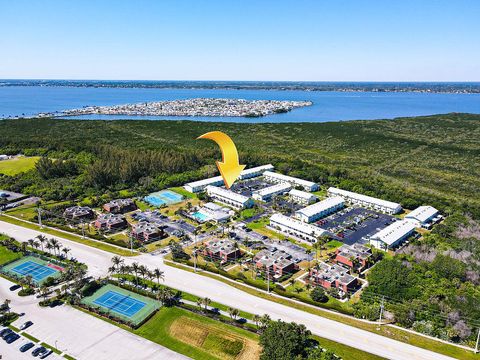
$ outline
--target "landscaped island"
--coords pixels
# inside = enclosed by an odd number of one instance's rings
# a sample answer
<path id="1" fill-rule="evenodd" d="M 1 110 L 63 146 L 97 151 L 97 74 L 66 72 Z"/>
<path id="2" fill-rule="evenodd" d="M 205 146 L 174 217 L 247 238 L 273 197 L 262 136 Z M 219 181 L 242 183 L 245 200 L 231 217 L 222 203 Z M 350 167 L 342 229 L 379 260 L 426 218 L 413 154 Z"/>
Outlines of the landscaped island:
<path id="1" fill-rule="evenodd" d="M 300 107 L 311 106 L 313 102 L 307 101 L 290 101 L 268 100 L 223 99 L 195 98 L 193 99 L 166 101 L 150 102 L 109 106 L 89 106 L 79 109 L 66 110 L 61 113 L 62 116 L 72 116 L 97 114 L 102 115 L 155 116 L 208 116 L 215 117 L 219 116 L 240 117 L 259 117 L 273 114 L 284 113 Z"/>

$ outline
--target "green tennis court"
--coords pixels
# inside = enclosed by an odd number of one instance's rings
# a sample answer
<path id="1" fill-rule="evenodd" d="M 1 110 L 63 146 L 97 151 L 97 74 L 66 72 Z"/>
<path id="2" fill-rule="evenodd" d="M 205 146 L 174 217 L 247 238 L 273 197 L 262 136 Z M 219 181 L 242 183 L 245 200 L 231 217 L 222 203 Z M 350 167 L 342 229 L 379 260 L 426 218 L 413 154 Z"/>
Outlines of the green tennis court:
<path id="1" fill-rule="evenodd" d="M 37 284 L 40 284 L 45 281 L 48 277 L 52 277 L 56 278 L 60 276 L 61 272 L 64 270 L 63 267 L 57 265 L 43 259 L 32 256 L 26 256 L 3 267 L 3 270 L 5 273 L 14 275 L 18 277 L 26 278 L 27 276 L 31 276 L 33 281 Z"/>
<path id="2" fill-rule="evenodd" d="M 139 324 L 153 312 L 160 308 L 160 303 L 152 299 L 135 293 L 111 284 L 107 284 L 98 290 L 92 295 L 81 300 L 82 303 L 86 305 L 99 308 L 102 312 L 132 323 L 135 325 Z"/>

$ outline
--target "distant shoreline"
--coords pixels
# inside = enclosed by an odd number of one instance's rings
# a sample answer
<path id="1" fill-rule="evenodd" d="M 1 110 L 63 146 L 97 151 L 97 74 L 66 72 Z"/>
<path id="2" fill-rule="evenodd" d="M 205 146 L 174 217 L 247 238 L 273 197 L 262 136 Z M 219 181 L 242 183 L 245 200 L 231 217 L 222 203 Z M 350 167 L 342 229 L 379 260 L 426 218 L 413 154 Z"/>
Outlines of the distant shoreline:
<path id="1" fill-rule="evenodd" d="M 480 82 L 305 82 L 283 81 L 154 81 L 126 80 L 122 81 L 112 80 L 36 80 L 0 79 L 0 87 L 27 87 L 31 86 L 50 87 L 73 87 L 96 88 L 127 88 L 158 89 L 206 89 L 229 90 L 263 90 L 290 91 L 294 90 L 301 91 L 327 91 L 350 92 L 408 92 L 429 93 L 480 94 Z"/>

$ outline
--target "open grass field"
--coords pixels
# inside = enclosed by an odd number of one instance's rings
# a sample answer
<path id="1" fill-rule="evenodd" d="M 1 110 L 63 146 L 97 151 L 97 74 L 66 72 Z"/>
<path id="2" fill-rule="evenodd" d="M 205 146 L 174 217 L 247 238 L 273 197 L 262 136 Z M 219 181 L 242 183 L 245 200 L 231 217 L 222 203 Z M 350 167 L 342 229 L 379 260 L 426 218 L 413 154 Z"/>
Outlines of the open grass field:
<path id="1" fill-rule="evenodd" d="M 40 157 L 34 156 L 36 157 L 20 157 L 12 159 L 0 161 L 0 173 L 11 176 L 18 174 L 22 172 L 25 172 L 34 168 L 36 163 Z"/>
<path id="2" fill-rule="evenodd" d="M 162 308 L 148 321 L 138 329 L 134 333 L 194 359 L 205 360 L 221 359 L 254 360 L 259 358 L 260 348 L 257 335 L 241 329 L 236 328 L 179 308 Z"/>
<path id="3" fill-rule="evenodd" d="M 20 258 L 22 255 L 21 253 L 17 253 L 10 250 L 3 246 L 0 246 L 0 265 L 2 265 L 10 262 Z M 1 236 L 0 234 L 0 238 L 1 240 Z"/>

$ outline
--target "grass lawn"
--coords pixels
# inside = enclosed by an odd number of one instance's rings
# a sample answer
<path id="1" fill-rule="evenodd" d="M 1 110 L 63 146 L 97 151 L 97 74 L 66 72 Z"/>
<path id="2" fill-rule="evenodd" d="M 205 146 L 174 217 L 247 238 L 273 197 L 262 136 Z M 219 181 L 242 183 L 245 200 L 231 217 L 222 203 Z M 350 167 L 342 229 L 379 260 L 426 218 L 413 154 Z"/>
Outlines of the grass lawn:
<path id="1" fill-rule="evenodd" d="M 204 360 L 217 359 L 258 359 L 260 352 L 260 347 L 258 343 L 258 336 L 245 330 L 239 329 L 182 309 L 174 307 L 170 308 L 163 307 L 148 321 L 138 329 L 133 331 L 136 334 L 194 359 Z"/>
<path id="2" fill-rule="evenodd" d="M 118 248 L 105 243 L 99 241 L 95 241 L 87 239 L 82 239 L 80 235 L 78 235 L 44 227 L 45 228 L 40 228 L 38 225 L 29 223 L 21 220 L 8 217 L 4 216 L 0 216 L 0 221 L 8 222 L 9 223 L 27 228 L 44 233 L 48 235 L 58 236 L 62 238 L 80 243 L 93 247 L 106 251 L 119 255 L 126 256 L 134 256 L 138 255 L 137 251 L 132 254 L 130 250 Z"/>
<path id="3" fill-rule="evenodd" d="M 0 265 L 2 265 L 10 262 L 20 258 L 22 255 L 21 253 L 17 253 L 10 250 L 3 246 L 0 246 Z M 2 238 L 1 234 L 0 236 L 0 240 Z"/>
<path id="4" fill-rule="evenodd" d="M 36 163 L 40 157 L 34 156 L 36 157 L 22 157 L 6 160 L 0 161 L 0 173 L 11 176 L 33 169 Z"/>
<path id="5" fill-rule="evenodd" d="M 196 194 L 192 193 L 189 192 L 182 187 L 173 187 L 168 189 L 171 190 L 187 198 L 196 199 L 198 198 Z"/>
<path id="6" fill-rule="evenodd" d="M 337 240 L 331 240 L 325 244 L 328 249 L 335 249 L 343 245 L 343 242 L 341 242 Z"/>
<path id="7" fill-rule="evenodd" d="M 266 217 L 265 217 L 249 223 L 248 222 L 247 227 L 253 230 L 255 230 L 263 228 L 269 224 L 269 219 Z"/>

